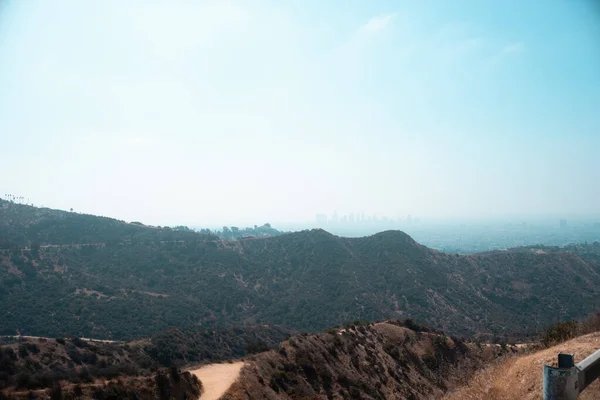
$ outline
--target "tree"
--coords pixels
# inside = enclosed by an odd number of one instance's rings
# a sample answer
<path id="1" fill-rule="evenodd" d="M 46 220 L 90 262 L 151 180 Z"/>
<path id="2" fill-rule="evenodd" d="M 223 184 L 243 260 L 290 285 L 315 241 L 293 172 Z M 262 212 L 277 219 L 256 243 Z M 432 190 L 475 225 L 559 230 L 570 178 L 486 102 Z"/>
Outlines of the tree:
<path id="1" fill-rule="evenodd" d="M 33 241 L 31 245 L 31 251 L 33 255 L 37 258 L 39 257 L 40 243 L 36 241 Z"/>
<path id="2" fill-rule="evenodd" d="M 158 388 L 159 392 L 159 398 L 162 400 L 169 400 L 170 398 L 170 385 L 169 378 L 162 372 L 158 372 L 157 376 L 156 377 L 156 384 Z"/>
<path id="3" fill-rule="evenodd" d="M 247 354 L 254 354 L 267 351 L 269 350 L 267 343 L 262 340 L 258 339 L 258 340 L 250 342 L 245 346 L 245 350 Z"/>
<path id="4" fill-rule="evenodd" d="M 60 385 L 60 383 L 56 383 L 50 390 L 49 392 L 50 398 L 52 400 L 62 400 L 62 388 Z"/>
<path id="5" fill-rule="evenodd" d="M 224 226 L 222 232 L 222 236 L 225 238 L 230 238 L 231 236 L 231 231 L 228 227 Z"/>

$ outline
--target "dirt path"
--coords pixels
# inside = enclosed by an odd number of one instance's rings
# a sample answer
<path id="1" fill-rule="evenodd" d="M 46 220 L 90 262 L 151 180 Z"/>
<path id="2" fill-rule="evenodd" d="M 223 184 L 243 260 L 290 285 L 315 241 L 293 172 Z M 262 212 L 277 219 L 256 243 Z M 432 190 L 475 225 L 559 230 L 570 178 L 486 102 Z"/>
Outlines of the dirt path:
<path id="1" fill-rule="evenodd" d="M 45 337 L 34 336 L 24 335 L 0 335 L 0 338 L 8 338 L 21 340 L 22 339 L 32 339 L 37 340 L 41 339 L 48 340 L 55 340 L 55 338 Z M 81 337 L 80 340 L 91 342 L 112 343 L 124 343 L 121 341 L 104 339 L 100 339 L 88 338 Z"/>
<path id="2" fill-rule="evenodd" d="M 494 400 L 510 400 L 514 399 L 529 400 L 542 400 L 542 367 L 544 363 L 551 364 L 556 362 L 558 352 L 573 353 L 575 357 L 575 362 L 578 362 L 600 348 L 600 332 L 580 337 L 550 348 L 518 357 L 512 357 L 478 372 L 473 376 L 468 385 L 444 397 L 443 400 L 477 400 L 481 399 Z M 600 380 L 592 384 L 579 396 L 579 400 L 600 399 Z"/>
<path id="3" fill-rule="evenodd" d="M 213 364 L 201 367 L 201 368 L 189 371 L 200 379 L 203 385 L 204 391 L 200 398 L 202 400 L 216 400 L 222 396 L 237 379 L 244 364 L 243 362 L 234 362 L 236 363 Z"/>

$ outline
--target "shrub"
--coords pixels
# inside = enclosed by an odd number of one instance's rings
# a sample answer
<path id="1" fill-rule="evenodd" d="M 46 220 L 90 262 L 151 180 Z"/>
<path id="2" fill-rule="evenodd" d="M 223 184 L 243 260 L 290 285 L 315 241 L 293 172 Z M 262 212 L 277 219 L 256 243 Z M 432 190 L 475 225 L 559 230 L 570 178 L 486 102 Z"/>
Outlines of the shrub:
<path id="1" fill-rule="evenodd" d="M 57 383 L 50 389 L 49 394 L 51 400 L 62 400 L 62 388 L 59 383 Z"/>
<path id="2" fill-rule="evenodd" d="M 179 382 L 180 378 L 180 372 L 176 365 L 172 365 L 169 369 L 170 375 L 174 382 Z"/>
<path id="3" fill-rule="evenodd" d="M 81 338 L 75 337 L 71 339 L 71 341 L 76 347 L 83 348 L 87 347 L 87 343 L 83 340 Z"/>
<path id="4" fill-rule="evenodd" d="M 20 344 L 18 348 L 18 353 L 20 358 L 25 358 L 27 357 L 29 353 L 25 344 Z"/>
<path id="5" fill-rule="evenodd" d="M 74 395 L 78 397 L 78 398 L 82 396 L 83 394 L 83 390 L 80 384 L 76 384 L 73 390 Z"/>
<path id="6" fill-rule="evenodd" d="M 568 340 L 578 335 L 579 333 L 579 327 L 577 321 L 569 321 L 565 322 L 559 322 L 554 326 L 547 329 L 544 333 L 541 341 L 544 346 L 549 347 L 554 345 Z"/>
<path id="7" fill-rule="evenodd" d="M 248 354 L 254 354 L 263 352 L 269 350 L 267 343 L 262 340 L 258 339 L 260 340 L 253 341 L 249 343 L 245 346 L 245 352 Z"/>

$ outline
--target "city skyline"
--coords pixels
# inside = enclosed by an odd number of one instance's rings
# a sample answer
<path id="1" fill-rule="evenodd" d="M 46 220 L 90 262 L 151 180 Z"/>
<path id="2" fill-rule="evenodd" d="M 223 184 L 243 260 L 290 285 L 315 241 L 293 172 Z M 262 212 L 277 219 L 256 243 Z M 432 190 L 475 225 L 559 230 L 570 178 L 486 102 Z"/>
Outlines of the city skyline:
<path id="1" fill-rule="evenodd" d="M 376 222 L 395 222 L 418 223 L 420 218 L 415 218 L 410 214 L 404 217 L 400 216 L 393 217 L 389 217 L 385 215 L 378 215 L 378 213 L 369 214 L 362 211 L 360 212 L 350 212 L 346 214 L 339 214 L 335 210 L 329 218 L 327 214 L 321 213 L 315 215 L 315 223 L 324 225 L 331 224 L 359 223 Z"/>

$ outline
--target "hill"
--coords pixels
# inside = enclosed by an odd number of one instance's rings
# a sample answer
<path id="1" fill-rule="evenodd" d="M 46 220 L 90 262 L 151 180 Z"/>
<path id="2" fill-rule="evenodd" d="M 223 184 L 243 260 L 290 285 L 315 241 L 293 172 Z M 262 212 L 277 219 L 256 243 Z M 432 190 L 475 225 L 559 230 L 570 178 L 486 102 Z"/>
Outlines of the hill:
<path id="1" fill-rule="evenodd" d="M 158 398 L 195 399 L 204 387 L 207 395 L 228 391 L 226 399 L 263 398 L 301 398 L 314 395 L 341 396 L 345 398 L 358 398 L 357 393 L 363 393 L 363 398 L 389 398 L 391 393 L 414 399 L 439 396 L 460 384 L 474 371 L 498 357 L 516 353 L 517 347 L 475 344 L 449 337 L 438 331 L 417 325 L 410 320 L 392 320 L 376 323 L 358 323 L 312 335 L 300 334 L 279 343 L 256 345 L 257 340 L 275 340 L 282 332 L 277 328 L 259 327 L 221 331 L 181 331 L 172 329 L 150 338 L 123 343 L 109 343 L 79 339 L 5 338 L 6 343 L 0 346 L 0 399 L 51 398 L 85 398 L 106 399 L 127 398 L 150 399 Z M 230 361 L 222 364 L 198 365 L 219 361 Z M 189 371 L 183 372 L 176 364 L 189 367 Z M 243 356 L 244 362 L 231 363 Z M 203 378 L 199 382 L 192 375 Z"/>
<path id="2" fill-rule="evenodd" d="M 123 343 L 102 342 L 77 338 L 0 338 L 0 389 L 11 387 L 30 390 L 47 387 L 64 380 L 74 383 L 89 383 L 99 379 L 111 379 L 121 376 L 148 376 L 159 368 L 216 362 L 239 358 L 274 347 L 283 340 L 290 337 L 292 332 L 283 328 L 264 326 L 248 326 L 215 331 L 211 330 L 184 330 L 173 328 L 146 338 Z"/>
<path id="3" fill-rule="evenodd" d="M 560 319 L 576 318 L 594 312 L 600 293 L 600 264 L 592 257 L 581 257 L 578 252 L 522 249 L 461 256 L 442 253 L 420 245 L 402 232 L 390 231 L 363 238 L 340 238 L 321 230 L 304 231 L 266 238 L 253 238 L 229 241 L 191 231 L 149 227 L 105 218 L 0 202 L 0 281 L 0 335 L 73 336 L 123 340 L 150 335 L 174 326 L 182 328 L 205 327 L 213 329 L 248 324 L 275 324 L 299 330 L 316 331 L 357 319 L 372 320 L 410 317 L 453 334 L 508 337 L 525 332 L 536 332 Z"/>
<path id="4" fill-rule="evenodd" d="M 208 330 L 182 330 L 173 328 L 147 338 L 123 343 L 102 342 L 75 338 L 0 338 L 0 400 L 4 394 L 16 398 L 25 397 L 32 391 L 41 395 L 60 385 L 63 392 L 73 394 L 77 385 L 84 398 L 125 398 L 131 390 L 137 391 L 139 398 L 158 398 L 157 391 L 169 391 L 177 398 L 185 398 L 172 393 L 194 393 L 196 385 L 191 375 L 178 371 L 176 366 L 196 365 L 235 359 L 269 349 L 290 336 L 290 331 L 279 327 L 259 326 L 248 326 L 216 331 Z M 169 372 L 164 367 L 172 367 Z M 186 398 L 196 398 L 195 394 Z"/>
<path id="5" fill-rule="evenodd" d="M 222 399 L 227 400 L 273 399 L 327 399 L 331 398 L 358 399 L 385 399 L 398 398 L 415 400 L 438 398 L 448 391 L 460 385 L 479 368 L 492 360 L 515 352 L 516 348 L 473 344 L 450 338 L 438 332 L 427 330 L 411 325 L 417 330 L 411 329 L 396 321 L 388 321 L 380 323 L 363 325 L 354 325 L 320 334 L 297 336 L 281 344 L 278 349 L 256 355 L 248 359 L 237 382 L 233 384 Z"/>
<path id="6" fill-rule="evenodd" d="M 197 400 L 202 392 L 202 383 L 190 372 L 173 369 L 161 369 L 147 376 L 133 376 L 117 377 L 111 380 L 98 380 L 87 383 L 79 383 L 75 384 L 68 382 L 56 383 L 50 388 L 35 390 L 0 390 L 0 400 L 29 400 L 33 399 L 42 400 L 68 400 L 83 399 L 106 400 L 128 399 L 145 400 L 165 399 L 172 400 Z"/>

